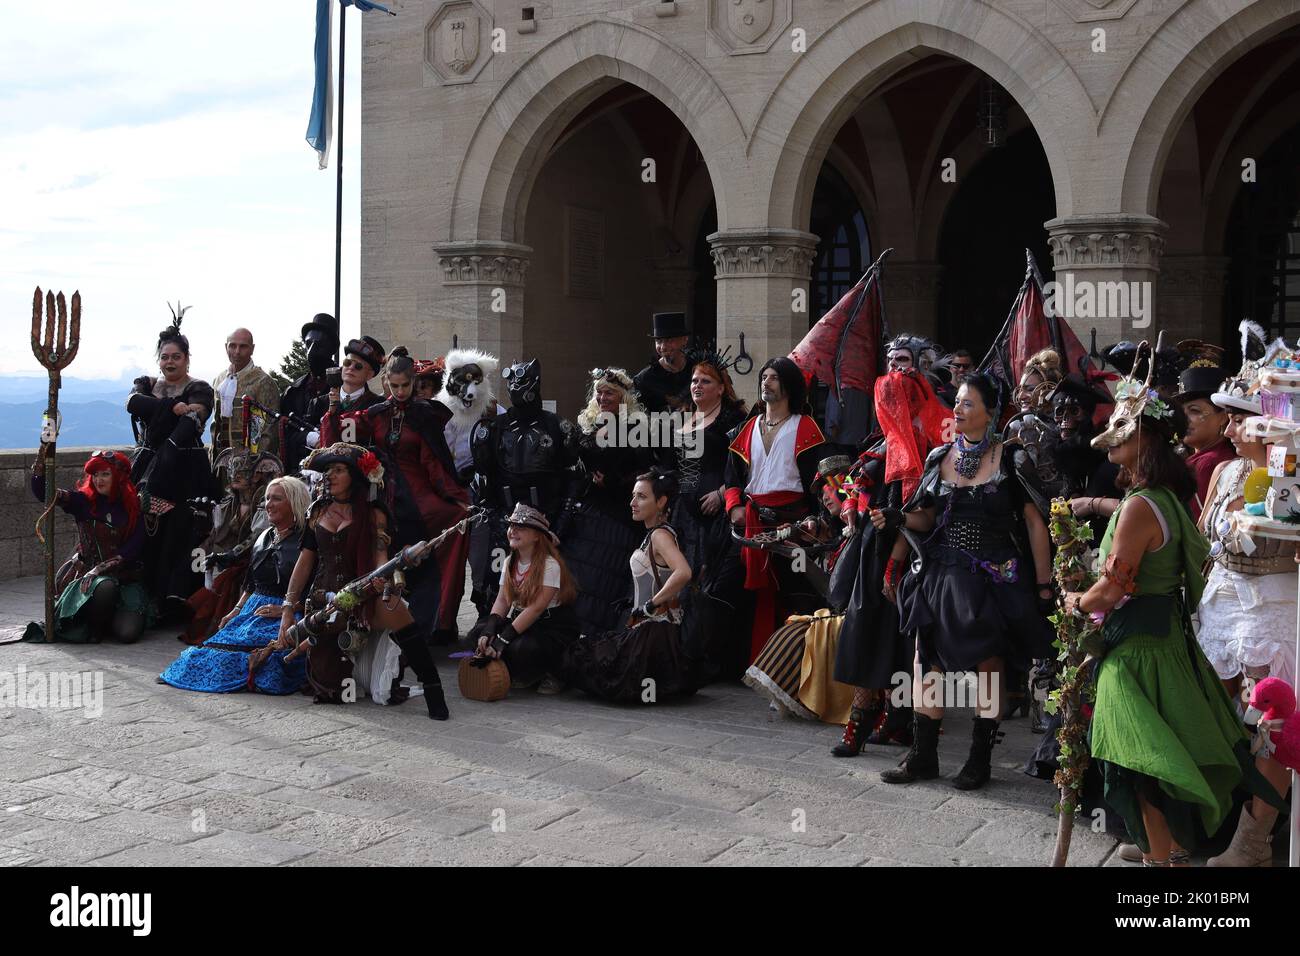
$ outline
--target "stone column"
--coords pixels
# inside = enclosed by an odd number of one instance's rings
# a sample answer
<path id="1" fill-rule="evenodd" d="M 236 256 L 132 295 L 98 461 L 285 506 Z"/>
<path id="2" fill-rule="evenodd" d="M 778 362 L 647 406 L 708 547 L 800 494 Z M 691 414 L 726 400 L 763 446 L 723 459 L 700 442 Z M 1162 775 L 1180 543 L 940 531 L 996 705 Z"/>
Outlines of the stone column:
<path id="1" fill-rule="evenodd" d="M 1224 256 L 1169 255 L 1162 259 L 1159 280 L 1159 297 L 1162 304 L 1163 327 L 1166 331 L 1166 341 L 1176 342 L 1182 339 L 1195 338 L 1224 345 L 1230 353 L 1233 342 L 1224 342 L 1223 313 L 1229 258 Z"/>
<path id="2" fill-rule="evenodd" d="M 1088 342 L 1091 328 L 1097 328 L 1099 347 L 1121 340 L 1155 339 L 1163 321 L 1155 295 L 1165 224 L 1150 216 L 1119 213 L 1058 218 L 1046 222 L 1055 270 L 1057 313 L 1066 318 L 1082 342 Z"/>
<path id="3" fill-rule="evenodd" d="M 478 348 L 500 358 L 503 365 L 523 358 L 523 320 L 525 276 L 532 250 L 529 246 L 497 240 L 472 240 L 435 245 L 442 282 L 430 301 L 418 303 L 420 315 L 430 326 L 430 338 L 448 349 L 454 334 L 460 346 Z"/>
<path id="4" fill-rule="evenodd" d="M 892 334 L 909 332 L 933 338 L 938 334 L 937 305 L 942 266 L 933 261 L 894 261 L 892 257 L 883 264 L 883 285 L 886 322 Z M 942 341 L 944 348 L 962 347 L 965 343 Z"/>
<path id="5" fill-rule="evenodd" d="M 818 240 L 814 234 L 793 229 L 723 229 L 709 235 L 717 282 L 718 322 L 718 348 L 731 347 L 732 356 L 740 351 L 739 333 L 745 333 L 744 350 L 753 358 L 753 367 L 746 376 L 733 375 L 738 392 L 751 403 L 757 394 L 757 371 L 769 358 L 787 355 L 806 333 L 809 325 L 809 278 Z M 795 311 L 797 304 L 793 292 L 801 289 L 802 311 Z"/>

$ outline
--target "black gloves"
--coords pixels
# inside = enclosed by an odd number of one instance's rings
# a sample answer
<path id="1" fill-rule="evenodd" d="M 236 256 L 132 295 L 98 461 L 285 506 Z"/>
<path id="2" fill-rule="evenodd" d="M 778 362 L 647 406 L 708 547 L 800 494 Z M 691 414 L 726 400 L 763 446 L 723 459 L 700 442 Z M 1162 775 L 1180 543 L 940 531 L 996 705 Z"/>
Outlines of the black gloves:
<path id="1" fill-rule="evenodd" d="M 1054 614 L 1057 610 L 1055 592 L 1045 597 L 1040 593 L 1045 590 L 1051 590 L 1050 586 L 1044 586 L 1038 588 L 1036 592 L 1036 600 L 1038 612 L 1045 617 Z"/>
<path id="2" fill-rule="evenodd" d="M 503 654 L 508 645 L 518 636 L 511 622 L 504 622 L 498 633 L 493 639 L 491 645 L 499 654 Z"/>
<path id="3" fill-rule="evenodd" d="M 905 516 L 901 509 L 889 507 L 887 508 L 879 509 L 885 520 L 885 530 L 893 531 L 903 526 L 905 520 Z"/>
<path id="4" fill-rule="evenodd" d="M 496 614 L 490 614 L 478 621 L 468 634 L 468 638 L 476 642 L 485 634 L 495 635 L 504 623 L 504 618 Z"/>

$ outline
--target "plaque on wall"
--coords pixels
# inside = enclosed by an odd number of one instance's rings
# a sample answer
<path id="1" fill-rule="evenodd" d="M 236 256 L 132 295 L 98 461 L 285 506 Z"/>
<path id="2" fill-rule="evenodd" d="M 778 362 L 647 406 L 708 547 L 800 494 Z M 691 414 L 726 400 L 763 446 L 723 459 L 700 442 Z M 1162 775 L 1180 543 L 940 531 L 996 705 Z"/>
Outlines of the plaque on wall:
<path id="1" fill-rule="evenodd" d="M 604 233 L 602 212 L 573 206 L 565 206 L 564 238 L 565 264 L 565 294 L 570 297 L 599 299 L 604 297 Z"/>

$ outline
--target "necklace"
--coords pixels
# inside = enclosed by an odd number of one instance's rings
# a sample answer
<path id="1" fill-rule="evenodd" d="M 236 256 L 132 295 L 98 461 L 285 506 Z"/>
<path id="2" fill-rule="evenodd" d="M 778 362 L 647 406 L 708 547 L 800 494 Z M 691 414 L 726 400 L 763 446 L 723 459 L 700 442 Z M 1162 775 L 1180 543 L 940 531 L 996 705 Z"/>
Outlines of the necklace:
<path id="1" fill-rule="evenodd" d="M 788 413 L 787 415 L 775 422 L 767 420 L 764 416 L 763 422 L 764 426 L 770 429 L 778 426 L 790 418 L 792 413 Z"/>
<path id="2" fill-rule="evenodd" d="M 958 458 L 955 464 L 955 470 L 960 477 L 969 480 L 973 479 L 978 472 L 983 454 L 989 447 L 991 443 L 987 435 L 976 444 L 972 445 L 967 441 L 964 435 L 959 434 L 956 443 Z"/>

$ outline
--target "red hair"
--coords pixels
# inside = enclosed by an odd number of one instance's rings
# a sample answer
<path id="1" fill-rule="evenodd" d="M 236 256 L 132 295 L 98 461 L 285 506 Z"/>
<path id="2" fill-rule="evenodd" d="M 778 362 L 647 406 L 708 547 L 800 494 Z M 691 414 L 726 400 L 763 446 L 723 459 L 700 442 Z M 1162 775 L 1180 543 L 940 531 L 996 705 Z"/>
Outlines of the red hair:
<path id="1" fill-rule="evenodd" d="M 128 536 L 133 532 L 139 520 L 140 510 L 138 493 L 130 478 L 131 464 L 126 455 L 120 452 L 108 452 L 91 456 L 83 466 L 84 477 L 75 490 L 87 500 L 89 513 L 93 517 L 98 517 L 96 506 L 97 495 L 93 483 L 93 476 L 96 472 L 106 470 L 111 471 L 112 481 L 108 497 L 110 504 L 121 504 L 127 515 L 127 525 L 126 532 Z"/>

